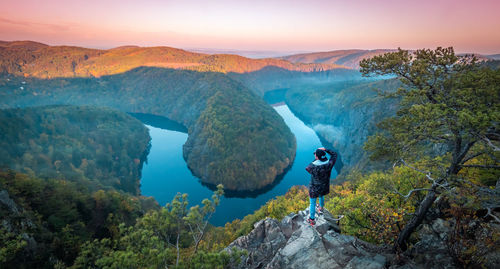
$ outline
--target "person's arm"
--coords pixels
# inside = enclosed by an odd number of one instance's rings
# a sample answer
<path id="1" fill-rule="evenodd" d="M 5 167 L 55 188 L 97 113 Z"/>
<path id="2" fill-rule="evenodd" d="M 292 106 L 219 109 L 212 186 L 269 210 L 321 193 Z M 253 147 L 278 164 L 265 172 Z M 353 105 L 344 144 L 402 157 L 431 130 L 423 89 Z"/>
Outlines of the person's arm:
<path id="1" fill-rule="evenodd" d="M 319 148 L 323 150 L 330 155 L 329 162 L 332 164 L 330 165 L 334 165 L 336 161 L 337 157 L 337 153 L 330 149 L 324 148 Z"/>
<path id="2" fill-rule="evenodd" d="M 305 168 L 307 172 L 311 174 L 312 165 L 310 164 Z"/>

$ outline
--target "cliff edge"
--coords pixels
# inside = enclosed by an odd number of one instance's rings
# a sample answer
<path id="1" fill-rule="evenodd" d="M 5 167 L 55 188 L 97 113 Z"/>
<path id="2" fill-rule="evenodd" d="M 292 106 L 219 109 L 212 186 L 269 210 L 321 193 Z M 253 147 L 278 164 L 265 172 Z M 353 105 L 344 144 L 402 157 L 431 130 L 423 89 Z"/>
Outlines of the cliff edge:
<path id="1" fill-rule="evenodd" d="M 232 252 L 233 248 L 247 251 L 248 255 L 243 259 L 238 268 L 345 268 L 365 268 L 370 269 L 385 268 L 388 259 L 390 254 L 380 247 L 360 240 L 355 237 L 341 234 L 338 222 L 326 209 L 324 214 L 316 217 L 316 225 L 312 226 L 306 222 L 309 214 L 309 209 L 296 213 L 292 213 L 279 221 L 269 218 L 259 221 L 254 225 L 254 229 L 248 235 L 240 237 L 230 244 L 224 251 Z"/>

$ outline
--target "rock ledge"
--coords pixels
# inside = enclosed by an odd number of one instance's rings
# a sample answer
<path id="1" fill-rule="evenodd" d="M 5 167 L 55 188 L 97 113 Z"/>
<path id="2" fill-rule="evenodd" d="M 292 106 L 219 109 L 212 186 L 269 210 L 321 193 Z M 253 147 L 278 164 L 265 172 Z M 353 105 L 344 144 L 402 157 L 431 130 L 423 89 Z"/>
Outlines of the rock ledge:
<path id="1" fill-rule="evenodd" d="M 357 268 L 376 269 L 385 267 L 390 254 L 384 252 L 382 248 L 347 235 L 342 235 L 336 219 L 327 211 L 322 215 L 316 217 L 316 223 L 314 227 L 306 222 L 309 214 L 309 209 L 297 213 L 293 213 L 283 218 L 280 222 L 274 219 L 267 218 L 256 223 L 253 230 L 247 235 L 238 238 L 224 250 L 230 253 L 233 248 L 247 251 L 248 255 L 242 261 L 238 268 Z"/>

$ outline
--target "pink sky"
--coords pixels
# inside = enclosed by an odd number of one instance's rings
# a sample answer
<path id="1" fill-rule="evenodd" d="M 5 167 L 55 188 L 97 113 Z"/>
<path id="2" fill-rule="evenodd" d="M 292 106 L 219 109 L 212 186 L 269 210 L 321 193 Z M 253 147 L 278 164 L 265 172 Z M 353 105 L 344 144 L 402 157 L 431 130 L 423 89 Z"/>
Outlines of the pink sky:
<path id="1" fill-rule="evenodd" d="M 2 0 L 0 4 L 0 40 L 33 40 L 53 45 L 75 45 L 87 47 L 107 48 L 131 44 L 143 46 L 162 45 L 183 48 L 209 48 L 251 50 L 297 51 L 323 51 L 356 48 L 366 49 L 402 47 L 408 49 L 442 46 L 454 46 L 457 52 L 474 52 L 487 54 L 500 53 L 500 0 L 431 0 L 410 1 L 398 0 L 352 0 L 348 1 L 332 0 L 303 1 L 289 0 L 251 0 L 247 1 L 227 0 L 147 0 L 136 1 L 127 0 Z"/>

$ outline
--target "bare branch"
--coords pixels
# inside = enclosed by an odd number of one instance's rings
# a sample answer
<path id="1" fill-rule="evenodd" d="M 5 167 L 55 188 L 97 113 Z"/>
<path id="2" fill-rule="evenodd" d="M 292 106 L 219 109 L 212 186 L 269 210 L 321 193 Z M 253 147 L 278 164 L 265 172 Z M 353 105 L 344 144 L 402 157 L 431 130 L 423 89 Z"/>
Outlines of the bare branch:
<path id="1" fill-rule="evenodd" d="M 494 151 L 500 151 L 500 147 L 497 146 L 493 144 L 491 140 L 488 137 L 484 136 L 483 139 L 489 146 L 493 148 Z"/>
<path id="2" fill-rule="evenodd" d="M 404 195 L 399 192 L 395 189 L 394 188 L 394 193 L 398 194 L 402 196 L 406 199 L 408 199 L 411 195 L 413 192 L 422 191 L 431 191 L 431 189 L 425 188 L 415 188 L 417 189 L 413 189 L 409 191 L 407 195 Z"/>
<path id="3" fill-rule="evenodd" d="M 487 208 L 488 212 L 487 212 L 486 216 L 490 216 L 495 220 L 500 223 L 500 219 L 492 213 L 492 208 Z"/>
<path id="4" fill-rule="evenodd" d="M 426 178 L 430 180 L 432 182 L 433 186 L 436 186 L 444 188 L 448 187 L 448 182 L 446 182 L 443 184 L 441 184 L 433 178 L 431 176 L 431 172 L 424 171 L 409 165 L 402 159 L 400 161 L 406 166 L 416 171 L 426 175 Z M 444 180 L 442 179 L 441 179 L 440 182 Z"/>
<path id="5" fill-rule="evenodd" d="M 500 134 L 496 129 L 495 127 L 491 127 L 488 131 L 489 132 L 485 134 L 486 137 L 492 140 L 499 141 L 500 141 Z"/>
<path id="6" fill-rule="evenodd" d="M 344 219 L 344 215 L 338 215 L 338 218 L 332 218 L 332 220 L 336 221 L 340 221 L 343 217 Z"/>
<path id="7" fill-rule="evenodd" d="M 416 171 L 426 175 L 426 177 L 434 183 L 436 182 L 431 176 L 431 172 L 424 171 L 409 165 L 410 164 L 408 164 L 402 159 L 400 159 L 400 160 L 403 165 L 408 167 Z"/>
<path id="8" fill-rule="evenodd" d="M 187 223 L 191 233 L 192 233 L 193 240 L 196 242 L 196 235 L 193 229 L 191 224 L 189 223 Z"/>

